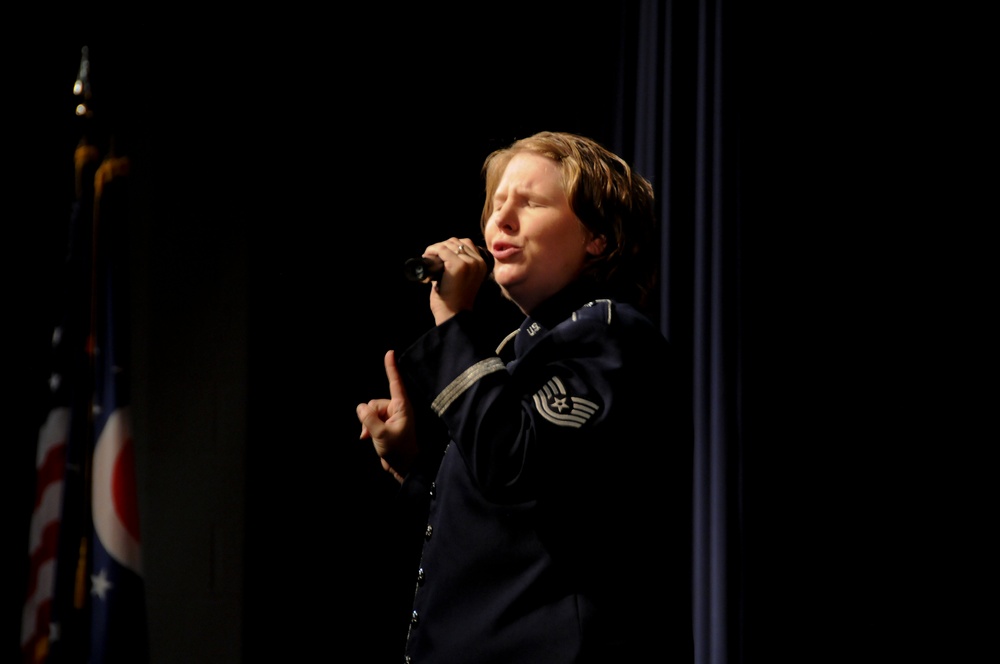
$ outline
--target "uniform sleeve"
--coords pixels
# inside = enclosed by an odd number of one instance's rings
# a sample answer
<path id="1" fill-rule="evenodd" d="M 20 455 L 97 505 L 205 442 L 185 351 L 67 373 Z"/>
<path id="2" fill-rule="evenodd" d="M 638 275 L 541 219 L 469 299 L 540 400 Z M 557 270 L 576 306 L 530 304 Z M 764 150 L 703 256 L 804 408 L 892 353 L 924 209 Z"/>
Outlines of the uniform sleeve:
<path id="1" fill-rule="evenodd" d="M 401 358 L 401 369 L 435 414 L 442 420 L 480 490 L 494 502 L 528 501 L 550 487 L 554 475 L 573 482 L 576 474 L 591 474 L 607 462 L 608 447 L 613 441 L 641 435 L 637 410 L 646 398 L 656 399 L 655 389 L 644 388 L 643 370 L 654 373 L 662 357 L 662 337 L 650 326 L 629 324 L 615 317 L 610 307 L 584 308 L 543 335 L 509 370 L 483 340 L 474 312 L 463 312 L 421 337 Z"/>
<path id="2" fill-rule="evenodd" d="M 418 402 L 413 404 L 416 431 L 418 436 L 419 451 L 412 467 L 407 474 L 396 495 L 397 515 L 402 520 L 405 531 L 417 534 L 421 538 L 425 527 L 435 479 L 446 447 L 449 441 L 448 433 L 442 421 L 423 404 Z M 408 394 L 412 394 L 414 387 L 404 374 L 403 378 Z"/>

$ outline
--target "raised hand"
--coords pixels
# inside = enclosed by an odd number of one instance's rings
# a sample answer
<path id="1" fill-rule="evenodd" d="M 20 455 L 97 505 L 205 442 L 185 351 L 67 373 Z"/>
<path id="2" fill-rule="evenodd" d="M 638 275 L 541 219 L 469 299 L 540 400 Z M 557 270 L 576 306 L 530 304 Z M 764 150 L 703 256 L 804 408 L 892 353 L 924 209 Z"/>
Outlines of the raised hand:
<path id="1" fill-rule="evenodd" d="M 375 450 L 380 458 L 383 468 L 394 476 L 397 481 L 402 483 L 412 464 L 417 452 L 417 448 L 413 410 L 396 365 L 394 351 L 390 350 L 386 354 L 384 360 L 385 370 L 389 385 L 390 399 L 374 399 L 356 406 L 356 414 L 362 426 L 360 439 L 371 439 Z"/>

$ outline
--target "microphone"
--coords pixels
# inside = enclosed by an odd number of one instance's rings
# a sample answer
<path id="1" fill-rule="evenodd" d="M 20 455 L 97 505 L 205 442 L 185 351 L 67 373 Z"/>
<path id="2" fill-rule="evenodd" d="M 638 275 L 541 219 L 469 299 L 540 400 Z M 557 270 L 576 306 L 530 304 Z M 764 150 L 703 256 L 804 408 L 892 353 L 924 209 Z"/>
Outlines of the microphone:
<path id="1" fill-rule="evenodd" d="M 443 261 L 437 257 L 421 257 L 409 258 L 404 264 L 404 274 L 408 280 L 415 282 L 424 282 L 439 279 L 444 269 Z M 487 264 L 488 272 L 492 272 L 494 265 L 494 257 L 485 247 L 476 246 L 477 251 Z"/>

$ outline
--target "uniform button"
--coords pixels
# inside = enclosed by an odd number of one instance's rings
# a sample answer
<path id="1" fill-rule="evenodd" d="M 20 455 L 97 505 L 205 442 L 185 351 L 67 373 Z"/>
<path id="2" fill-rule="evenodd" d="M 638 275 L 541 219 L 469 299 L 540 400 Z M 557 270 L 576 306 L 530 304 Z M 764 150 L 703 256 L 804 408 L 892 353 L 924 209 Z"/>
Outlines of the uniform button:
<path id="1" fill-rule="evenodd" d="M 412 660 L 413 661 L 411 656 L 408 655 L 404 657 L 404 664 L 412 664 Z"/>
<path id="2" fill-rule="evenodd" d="M 429 540 L 430 539 L 432 535 L 433 529 L 432 525 L 428 524 L 426 527 L 425 532 L 425 539 Z"/>
<path id="3" fill-rule="evenodd" d="M 418 612 L 414 609 L 411 616 L 411 625 L 417 625 L 417 624 L 419 620 Z"/>
<path id="4" fill-rule="evenodd" d="M 421 585 L 424 583 L 425 579 L 425 572 L 423 568 L 422 567 L 418 569 L 417 579 L 417 583 Z"/>
<path id="5" fill-rule="evenodd" d="M 432 482 L 430 488 L 429 494 L 432 499 L 436 496 L 436 482 Z"/>

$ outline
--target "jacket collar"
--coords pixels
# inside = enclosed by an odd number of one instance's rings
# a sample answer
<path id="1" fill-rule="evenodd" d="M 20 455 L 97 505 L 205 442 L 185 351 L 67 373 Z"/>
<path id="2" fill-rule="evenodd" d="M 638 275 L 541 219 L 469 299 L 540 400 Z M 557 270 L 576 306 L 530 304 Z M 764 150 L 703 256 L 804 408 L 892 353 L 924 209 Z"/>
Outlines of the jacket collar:
<path id="1" fill-rule="evenodd" d="M 575 281 L 538 306 L 526 317 L 517 331 L 514 340 L 515 357 L 520 357 L 549 331 L 568 318 L 587 303 L 601 298 L 600 289 L 593 283 Z"/>

